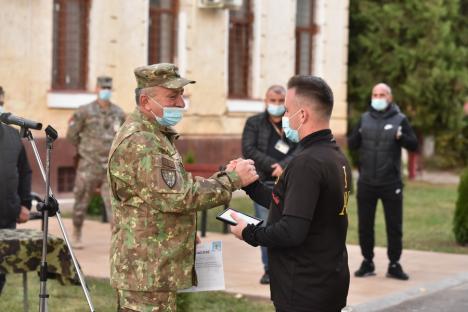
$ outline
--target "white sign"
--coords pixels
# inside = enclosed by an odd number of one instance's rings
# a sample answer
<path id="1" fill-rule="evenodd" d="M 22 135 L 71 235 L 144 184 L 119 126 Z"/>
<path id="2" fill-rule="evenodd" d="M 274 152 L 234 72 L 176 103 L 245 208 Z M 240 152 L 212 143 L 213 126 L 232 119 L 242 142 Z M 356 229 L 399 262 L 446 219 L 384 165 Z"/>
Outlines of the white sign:
<path id="1" fill-rule="evenodd" d="M 198 285 L 187 289 L 180 290 L 177 292 L 191 292 L 212 291 L 225 290 L 224 271 L 222 253 L 222 241 L 213 241 L 211 242 L 198 244 L 196 247 L 195 268 L 197 275 Z"/>

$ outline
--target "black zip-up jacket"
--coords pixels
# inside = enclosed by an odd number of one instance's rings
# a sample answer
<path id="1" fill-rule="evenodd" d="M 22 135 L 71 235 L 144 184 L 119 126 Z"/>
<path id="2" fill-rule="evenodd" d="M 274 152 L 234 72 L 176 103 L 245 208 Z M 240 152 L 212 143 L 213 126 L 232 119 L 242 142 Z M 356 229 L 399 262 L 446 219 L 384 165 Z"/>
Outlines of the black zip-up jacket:
<path id="1" fill-rule="evenodd" d="M 17 130 L 9 126 L 0 123 L 0 228 L 9 226 L 17 220 L 22 205 L 30 209 L 31 207 L 31 171 L 24 147 L 19 134 Z"/>
<path id="2" fill-rule="evenodd" d="M 265 112 L 255 115 L 247 119 L 242 136 L 242 152 L 244 158 L 254 160 L 256 169 L 262 181 L 271 175 L 272 171 L 271 166 L 276 163 L 279 163 L 284 170 L 287 165 L 297 153 L 297 144 L 290 141 L 283 136 L 283 140 L 289 145 L 290 149 L 287 156 L 280 161 L 275 160 L 275 159 L 267 154 L 269 139 L 271 134 L 272 128 L 270 124 L 268 112 Z"/>
<path id="3" fill-rule="evenodd" d="M 296 312 L 339 312 L 346 304 L 349 282 L 349 274 L 347 252 L 345 243 L 348 223 L 347 206 L 351 183 L 351 169 L 345 157 L 336 143 L 330 130 L 326 129 L 314 133 L 302 139 L 300 143 L 301 151 L 290 163 L 275 185 L 273 191 L 258 181 L 244 188 L 249 197 L 270 210 L 267 227 L 257 227 L 249 224 L 242 232 L 243 239 L 252 246 L 268 246 L 271 285 L 271 297 L 277 310 Z"/>
<path id="4" fill-rule="evenodd" d="M 388 185 L 396 183 L 402 183 L 401 170 L 401 147 L 405 148 L 410 151 L 416 151 L 418 147 L 418 142 L 416 136 L 409 123 L 405 115 L 401 113 L 397 105 L 393 102 L 386 111 L 380 112 L 370 108 L 369 111 L 363 114 L 359 122 L 348 137 L 348 148 L 359 150 L 359 182 L 370 185 L 379 186 Z M 401 135 L 399 139 L 395 137 L 400 126 L 401 128 Z"/>

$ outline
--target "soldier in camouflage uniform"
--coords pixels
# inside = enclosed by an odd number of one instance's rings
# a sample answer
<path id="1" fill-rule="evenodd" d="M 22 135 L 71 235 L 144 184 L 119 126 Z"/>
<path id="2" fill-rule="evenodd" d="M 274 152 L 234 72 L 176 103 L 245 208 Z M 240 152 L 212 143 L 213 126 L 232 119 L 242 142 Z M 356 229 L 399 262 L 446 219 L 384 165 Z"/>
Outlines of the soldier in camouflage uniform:
<path id="1" fill-rule="evenodd" d="M 114 140 L 109 157 L 108 173 L 115 224 L 112 232 L 111 253 L 111 285 L 117 289 L 119 300 L 119 311 L 150 311 L 167 312 L 176 310 L 176 291 L 196 284 L 194 265 L 196 233 L 196 211 L 219 206 L 229 202 L 233 191 L 258 179 L 252 160 L 239 160 L 234 168 L 230 167 L 225 171 L 217 173 L 208 179 L 193 177 L 184 168 L 181 157 L 174 144 L 178 135 L 171 127 L 180 121 L 185 104 L 182 96 L 184 85 L 195 82 L 179 77 L 176 65 L 163 63 L 136 68 L 135 73 L 138 84 L 137 93 L 137 108 L 129 116 Z"/>
<path id="2" fill-rule="evenodd" d="M 71 143 L 77 147 L 78 157 L 78 165 L 76 175 L 74 191 L 75 203 L 73 209 L 74 239 L 73 246 L 76 248 L 82 248 L 81 237 L 82 227 L 87 209 L 90 201 L 97 188 L 100 187 L 101 194 L 105 205 L 107 216 L 112 225 L 112 213 L 110 201 L 109 188 L 106 177 L 107 159 L 112 142 L 116 133 L 125 119 L 125 115 L 121 108 L 110 102 L 111 91 L 112 87 L 112 77 L 100 76 L 97 80 L 97 91 L 98 97 L 94 102 L 80 107 L 74 114 L 70 120 L 68 129 L 67 136 Z"/>

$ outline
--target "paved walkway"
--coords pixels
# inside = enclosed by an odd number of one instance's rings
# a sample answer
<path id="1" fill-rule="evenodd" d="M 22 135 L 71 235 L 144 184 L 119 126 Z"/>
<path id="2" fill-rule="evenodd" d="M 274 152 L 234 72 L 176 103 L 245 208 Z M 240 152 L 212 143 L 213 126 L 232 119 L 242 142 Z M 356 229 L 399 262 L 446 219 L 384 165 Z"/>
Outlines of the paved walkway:
<path id="1" fill-rule="evenodd" d="M 361 279 L 351 277 L 351 281 L 348 304 L 354 307 L 353 311 L 374 311 L 394 305 L 422 294 L 427 294 L 441 288 L 436 285 L 454 286 L 464 282 L 468 282 L 468 255 L 461 255 L 405 250 L 403 254 L 402 264 L 411 277 L 409 281 L 404 282 L 385 278 L 385 274 L 387 266 L 386 250 L 382 248 L 375 248 L 376 255 L 375 259 L 377 276 Z M 232 236 L 209 232 L 203 240 L 222 240 L 223 242 L 226 289 L 229 292 L 269 299 L 269 287 L 260 285 L 258 281 L 262 274 L 262 267 L 260 259 L 260 250 L 250 246 Z M 109 250 L 110 234 L 109 225 L 94 221 L 86 221 L 83 236 L 85 249 L 74 251 L 86 276 L 109 278 Z M 354 271 L 359 266 L 361 259 L 360 251 L 358 246 L 348 245 L 350 270 Z M 62 237 L 56 218 L 50 218 L 50 233 Z M 40 228 L 40 221 L 32 221 L 20 226 L 20 228 Z M 71 236 L 72 226 L 70 219 L 64 219 L 64 223 L 70 237 Z"/>

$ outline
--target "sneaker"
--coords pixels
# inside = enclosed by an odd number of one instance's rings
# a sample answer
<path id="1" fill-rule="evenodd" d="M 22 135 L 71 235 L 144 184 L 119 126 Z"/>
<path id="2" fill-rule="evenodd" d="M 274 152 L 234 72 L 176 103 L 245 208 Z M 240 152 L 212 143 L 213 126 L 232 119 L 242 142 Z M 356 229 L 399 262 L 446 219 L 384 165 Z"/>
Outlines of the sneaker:
<path id="1" fill-rule="evenodd" d="M 408 280 L 409 278 L 409 276 L 403 271 L 402 266 L 397 262 L 393 262 L 395 263 L 390 263 L 388 269 L 386 276 L 386 277 L 393 278 L 401 280 Z"/>
<path id="2" fill-rule="evenodd" d="M 375 271 L 375 266 L 372 260 L 366 260 L 365 258 L 361 264 L 360 268 L 356 271 L 355 271 L 354 275 L 357 277 L 361 277 L 372 276 L 376 275 L 374 271 Z"/>
<path id="3" fill-rule="evenodd" d="M 261 284 L 265 285 L 270 284 L 270 277 L 268 272 L 265 272 L 261 278 L 260 280 L 260 284 Z"/>

